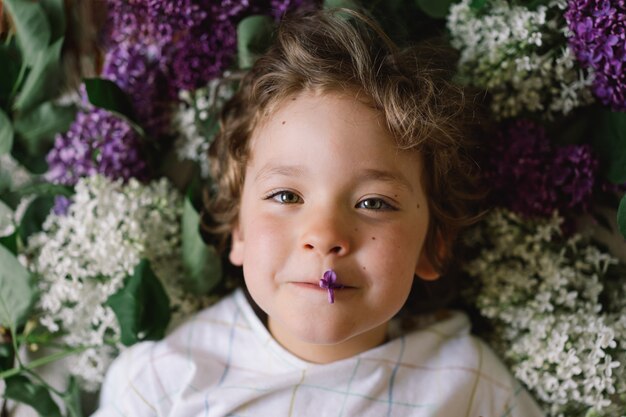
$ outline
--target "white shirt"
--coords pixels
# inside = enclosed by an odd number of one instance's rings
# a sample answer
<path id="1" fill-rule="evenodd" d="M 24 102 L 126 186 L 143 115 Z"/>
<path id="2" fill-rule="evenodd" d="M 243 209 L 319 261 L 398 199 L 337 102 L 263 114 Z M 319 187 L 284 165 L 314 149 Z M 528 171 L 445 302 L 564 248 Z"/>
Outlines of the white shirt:
<path id="1" fill-rule="evenodd" d="M 297 358 L 276 342 L 252 309 L 242 291 L 238 290 L 215 305 L 199 313 L 161 341 L 140 343 L 126 350 L 112 365 L 102 390 L 101 407 L 94 417 L 124 416 L 213 417 L 221 416 L 244 417 L 370 416 L 513 417 L 538 417 L 544 415 L 526 392 L 485 344 L 469 334 L 470 326 L 467 316 L 460 312 L 452 312 L 447 318 L 395 338 L 384 344 L 353 357 L 328 364 L 313 364 Z"/>

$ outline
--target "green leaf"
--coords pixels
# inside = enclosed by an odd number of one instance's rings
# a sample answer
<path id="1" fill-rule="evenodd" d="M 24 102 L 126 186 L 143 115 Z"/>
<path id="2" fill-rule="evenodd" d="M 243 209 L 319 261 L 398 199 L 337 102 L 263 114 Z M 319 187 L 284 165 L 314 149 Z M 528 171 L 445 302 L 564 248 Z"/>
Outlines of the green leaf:
<path id="1" fill-rule="evenodd" d="M 593 140 L 590 142 L 599 156 L 601 162 L 600 166 L 608 180 L 616 184 L 622 184 L 626 182 L 626 113 L 618 112 L 613 112 L 603 109 L 598 111 L 597 115 L 594 119 L 596 122 L 596 127 L 592 130 Z"/>
<path id="2" fill-rule="evenodd" d="M 191 291 L 198 294 L 206 294 L 221 280 L 221 261 L 214 247 L 206 245 L 200 235 L 199 230 L 200 216 L 193 206 L 189 198 L 185 198 L 182 220 L 182 248 L 183 262 L 186 272 L 186 287 Z"/>
<path id="3" fill-rule="evenodd" d="M 41 103 L 56 97 L 59 93 L 61 89 L 62 74 L 60 61 L 61 57 L 61 50 L 64 38 L 60 38 L 45 50 L 38 53 L 33 63 L 31 71 L 30 71 L 14 105 L 14 110 L 24 112 L 35 107 Z"/>
<path id="4" fill-rule="evenodd" d="M 4 111 L 0 110 L 0 155 L 10 152 L 12 148 L 13 144 L 14 132 L 12 122 Z"/>
<path id="5" fill-rule="evenodd" d="M 11 95 L 20 86 L 15 86 L 18 80 L 22 63 L 22 59 L 21 54 L 14 38 L 8 44 L 0 43 L 0 60 L 3 64 L 0 67 L 0 108 L 10 109 L 9 102 Z"/>
<path id="6" fill-rule="evenodd" d="M 6 236 L 0 237 L 0 246 L 2 246 L 6 248 L 9 252 L 15 256 L 17 255 L 17 246 L 18 234 L 19 233 L 15 232 L 11 234 Z"/>
<path id="7" fill-rule="evenodd" d="M 6 384 L 5 397 L 20 402 L 24 403 L 32 407 L 38 412 L 40 416 L 51 417 L 62 417 L 59 407 L 54 401 L 48 389 L 43 385 L 34 383 L 27 378 L 21 375 L 16 375 L 5 380 Z"/>
<path id="8" fill-rule="evenodd" d="M 80 389 L 76 379 L 77 378 L 71 377 L 69 383 L 68 387 L 63 397 L 64 402 L 66 406 L 67 412 L 68 417 L 83 417 Z"/>
<path id="9" fill-rule="evenodd" d="M 63 0 L 39 0 L 39 3 L 44 10 L 44 11 L 49 23 L 51 34 L 51 38 L 50 42 L 53 43 L 65 34 L 66 28 L 66 19 Z"/>
<path id="10" fill-rule="evenodd" d="M 134 113 L 132 103 L 127 94 L 114 82 L 110 80 L 101 78 L 89 78 L 83 80 L 85 85 L 89 101 L 93 105 L 109 111 L 119 116 L 129 123 L 140 135 L 144 136 L 145 134 L 143 130 L 139 125 Z"/>
<path id="11" fill-rule="evenodd" d="M 622 197 L 622 198 L 619 205 L 617 215 L 617 219 L 618 229 L 624 238 L 626 238 L 626 195 Z"/>
<path id="12" fill-rule="evenodd" d="M 135 120 L 131 101 L 124 91 L 114 82 L 110 80 L 101 78 L 87 78 L 84 82 L 90 103 L 96 106 L 121 115 L 128 119 Z"/>
<path id="13" fill-rule="evenodd" d="M 19 44 L 26 63 L 33 64 L 38 60 L 38 56 L 46 50 L 50 42 L 50 27 L 43 9 L 38 2 L 19 0 L 4 0 L 4 4 L 14 23 Z"/>
<path id="14" fill-rule="evenodd" d="M 486 5 L 487 1 L 488 0 L 472 0 L 470 3 L 470 8 L 476 11 L 480 10 Z"/>
<path id="15" fill-rule="evenodd" d="M 26 140 L 26 147 L 32 155 L 42 150 L 42 141 L 52 138 L 55 134 L 65 132 L 74 120 L 76 115 L 76 108 L 73 106 L 59 106 L 49 101 L 44 103 L 27 113 L 22 113 L 15 119 L 14 126 L 16 133 Z"/>
<path id="16" fill-rule="evenodd" d="M 551 2 L 550 0 L 533 0 L 529 2 L 528 3 L 525 7 L 530 10 L 535 10 L 540 6 L 549 6 Z"/>
<path id="17" fill-rule="evenodd" d="M 35 293 L 29 272 L 21 265 L 13 254 L 7 249 L 0 244 L 0 272 L 0 326 L 14 328 L 23 323 L 26 317 L 29 312 L 35 297 Z"/>
<path id="18" fill-rule="evenodd" d="M 19 196 L 22 197 L 30 195 L 47 196 L 52 196 L 52 197 L 60 195 L 70 197 L 74 194 L 74 189 L 70 186 L 63 185 L 45 182 L 39 182 L 37 183 L 29 184 L 15 190 L 14 193 Z"/>
<path id="19" fill-rule="evenodd" d="M 32 155 L 26 147 L 25 141 L 15 141 L 10 155 L 22 166 L 34 175 L 43 174 L 48 170 L 48 165 L 46 161 L 46 153 L 42 152 Z"/>
<path id="20" fill-rule="evenodd" d="M 106 304 L 112 308 L 119 322 L 121 330 L 121 341 L 124 345 L 129 346 L 141 340 L 157 340 L 163 337 L 171 316 L 169 306 L 169 300 L 160 282 L 151 269 L 148 261 L 144 259 L 136 266 L 132 275 L 128 277 L 123 288 L 108 298 Z"/>
<path id="21" fill-rule="evenodd" d="M 240 68 L 244 69 L 252 67 L 257 57 L 267 50 L 271 43 L 273 34 L 274 24 L 273 20 L 269 16 L 255 15 L 243 19 L 238 25 L 237 30 L 238 52 L 238 61 Z"/>
<path id="22" fill-rule="evenodd" d="M 13 368 L 15 357 L 13 347 L 11 343 L 4 343 L 0 345 L 0 372 Z"/>
<path id="23" fill-rule="evenodd" d="M 418 7 L 425 13 L 432 18 L 443 19 L 447 17 L 451 4 L 454 3 L 454 0 L 416 0 Z"/>
<path id="24" fill-rule="evenodd" d="M 353 0 L 324 0 L 323 5 L 324 8 L 329 8 L 331 9 L 336 8 L 359 9 L 359 6 L 357 2 Z"/>
<path id="25" fill-rule="evenodd" d="M 42 230 L 42 225 L 50 213 L 54 205 L 54 197 L 49 195 L 42 195 L 35 198 L 28 206 L 25 211 L 18 229 L 21 240 L 24 242 L 33 234 Z"/>

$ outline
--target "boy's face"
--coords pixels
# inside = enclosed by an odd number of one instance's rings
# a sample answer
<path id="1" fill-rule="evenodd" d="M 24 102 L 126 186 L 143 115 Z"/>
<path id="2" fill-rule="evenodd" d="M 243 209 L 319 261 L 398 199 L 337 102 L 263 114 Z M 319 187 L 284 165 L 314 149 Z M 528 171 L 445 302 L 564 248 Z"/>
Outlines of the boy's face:
<path id="1" fill-rule="evenodd" d="M 303 93 L 286 101 L 255 130 L 251 145 L 251 156 L 246 170 L 238 223 L 234 230 L 230 261 L 243 267 L 246 285 L 257 304 L 267 313 L 270 330 L 279 343 L 301 358 L 314 362 L 328 362 L 354 355 L 384 342 L 387 322 L 400 310 L 408 296 L 415 273 L 426 279 L 435 279 L 437 275 L 422 254 L 429 218 L 427 200 L 421 182 L 421 162 L 417 152 L 399 151 L 376 111 L 348 95 Z M 327 291 L 317 285 L 327 269 L 336 271 L 337 283 L 347 288 L 335 290 L 335 303 L 329 304 Z"/>

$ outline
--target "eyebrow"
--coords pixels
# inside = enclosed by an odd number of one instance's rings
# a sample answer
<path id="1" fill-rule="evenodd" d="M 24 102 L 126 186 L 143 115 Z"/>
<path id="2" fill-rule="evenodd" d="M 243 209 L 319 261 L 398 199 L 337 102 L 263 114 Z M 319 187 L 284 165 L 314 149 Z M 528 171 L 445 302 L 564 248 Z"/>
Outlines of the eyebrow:
<path id="1" fill-rule="evenodd" d="M 400 173 L 392 171 L 383 170 L 368 168 L 363 171 L 359 176 L 359 179 L 363 181 L 378 181 L 397 184 L 405 188 L 409 191 L 413 192 L 413 187 L 411 183 Z"/>
<path id="2" fill-rule="evenodd" d="M 304 167 L 297 165 L 276 165 L 268 164 L 261 168 L 254 178 L 256 182 L 275 175 L 291 177 L 298 177 L 303 175 L 306 171 Z"/>
<path id="3" fill-rule="evenodd" d="M 396 184 L 412 192 L 413 188 L 412 184 L 401 174 L 393 171 L 383 170 L 371 168 L 367 168 L 360 172 L 358 177 L 358 181 L 377 181 Z M 259 170 L 255 177 L 256 182 L 275 175 L 289 177 L 301 177 L 307 172 L 306 168 L 299 165 L 274 165 L 268 164 Z"/>

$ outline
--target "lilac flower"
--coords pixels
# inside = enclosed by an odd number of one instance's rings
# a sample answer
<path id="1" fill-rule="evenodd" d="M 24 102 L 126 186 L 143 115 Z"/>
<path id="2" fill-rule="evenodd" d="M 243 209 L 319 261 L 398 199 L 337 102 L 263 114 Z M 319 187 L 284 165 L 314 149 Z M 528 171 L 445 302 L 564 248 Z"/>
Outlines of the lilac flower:
<path id="1" fill-rule="evenodd" d="M 173 1 L 141 0 L 130 2 L 119 0 L 109 0 L 108 42 L 109 48 L 103 72 L 104 76 L 113 80 L 130 95 L 140 120 L 149 132 L 156 136 L 165 133 L 170 119 L 170 109 L 167 104 L 174 102 L 180 89 L 191 90 L 205 85 L 211 80 L 221 75 L 232 62 L 236 52 L 236 21 L 249 6 L 247 1 L 230 0 L 221 2 L 196 0 Z"/>
<path id="2" fill-rule="evenodd" d="M 241 18 L 245 12 L 249 12 L 251 6 L 249 0 L 223 0 L 219 1 L 211 0 L 201 0 L 202 9 L 209 10 L 213 21 L 237 20 L 235 18 Z"/>
<path id="3" fill-rule="evenodd" d="M 528 216 L 549 216 L 556 210 L 587 210 L 594 190 L 598 160 L 593 156 L 590 145 L 569 145 L 557 148 L 553 146 L 542 127 L 530 121 L 518 120 L 505 129 L 498 137 L 491 153 L 487 176 L 493 186 L 495 195 L 498 203 L 518 213 Z"/>
<path id="4" fill-rule="evenodd" d="M 206 18 L 206 12 L 193 0 L 138 0 L 131 2 L 123 0 L 108 0 L 108 38 L 111 44 L 131 43 L 156 46 L 158 50 L 171 43 L 177 33 L 200 24 Z"/>
<path id="5" fill-rule="evenodd" d="M 316 7 L 319 2 L 315 1 L 307 0 L 271 0 L 270 2 L 271 14 L 275 20 L 279 20 L 282 16 L 291 11 L 298 9 L 310 9 Z"/>
<path id="6" fill-rule="evenodd" d="M 139 121 L 149 135 L 156 137 L 168 133 L 172 108 L 172 102 L 176 96 L 176 91 L 170 86 L 167 75 L 162 71 L 160 62 L 155 58 L 158 54 L 154 49 L 140 44 L 120 43 L 106 53 L 102 77 L 112 80 L 123 90 L 127 93 L 131 100 L 134 110 Z"/>
<path id="7" fill-rule="evenodd" d="M 344 288 L 342 285 L 336 284 L 337 278 L 336 273 L 331 269 L 325 272 L 322 279 L 320 279 L 319 284 L 320 287 L 328 290 L 328 300 L 330 304 L 334 303 L 334 289 Z"/>
<path id="8" fill-rule="evenodd" d="M 571 34 L 569 38 L 569 43 L 577 58 L 586 67 L 592 68 L 595 73 L 593 91 L 603 104 L 612 106 L 616 110 L 626 110 L 626 0 L 570 0 L 565 15 Z"/>
<path id="9" fill-rule="evenodd" d="M 112 179 L 120 178 L 127 180 L 134 177 L 142 179 L 146 177 L 147 165 L 141 157 L 141 145 L 139 136 L 127 123 L 103 110 L 98 109 L 85 112 L 79 112 L 75 121 L 71 126 L 68 132 L 56 136 L 54 146 L 47 156 L 47 160 L 49 167 L 46 177 L 51 182 L 68 185 L 73 185 L 81 178 L 100 173 Z"/>
<path id="10" fill-rule="evenodd" d="M 234 60 L 237 45 L 236 36 L 236 26 L 229 20 L 211 22 L 209 32 L 197 29 L 191 30 L 177 42 L 172 55 L 170 66 L 171 82 L 176 89 L 185 90 L 194 90 L 206 85 L 209 81 L 218 77 L 231 65 Z"/>
<path id="11" fill-rule="evenodd" d="M 63 216 L 67 214 L 69 208 L 72 203 L 72 200 L 64 196 L 60 195 L 56 196 L 55 196 L 53 209 L 53 213 L 58 216 Z"/>
<path id="12" fill-rule="evenodd" d="M 552 180 L 555 188 L 559 189 L 568 197 L 565 201 L 567 208 L 573 208 L 580 207 L 585 211 L 589 208 L 590 198 L 593 192 L 598 162 L 593 156 L 591 146 L 587 144 L 581 145 L 568 145 L 557 149 L 551 170 Z"/>

